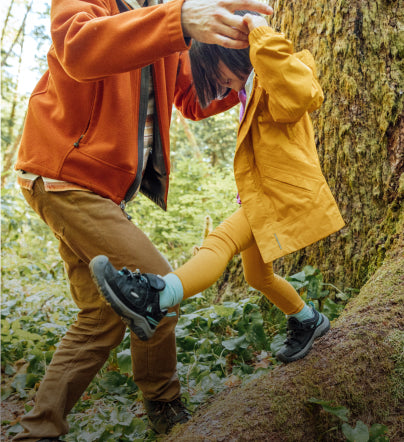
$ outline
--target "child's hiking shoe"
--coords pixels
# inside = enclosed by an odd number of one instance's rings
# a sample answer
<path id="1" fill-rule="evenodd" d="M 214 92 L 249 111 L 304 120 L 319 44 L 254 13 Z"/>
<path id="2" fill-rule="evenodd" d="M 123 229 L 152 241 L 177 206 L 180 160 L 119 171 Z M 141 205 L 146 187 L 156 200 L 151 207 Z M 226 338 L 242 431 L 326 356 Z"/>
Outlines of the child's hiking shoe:
<path id="1" fill-rule="evenodd" d="M 125 268 L 119 271 L 114 268 L 106 256 L 100 255 L 92 259 L 89 266 L 94 280 L 100 292 L 106 300 L 115 311 L 127 323 L 129 327 L 140 339 L 145 341 L 152 337 L 159 322 L 166 316 L 167 312 L 160 309 L 159 298 L 159 292 L 165 288 L 165 281 L 160 277 L 153 274 L 141 274 L 139 271 L 133 272 Z"/>
<path id="2" fill-rule="evenodd" d="M 287 330 L 287 338 L 281 348 L 276 355 L 277 360 L 287 363 L 295 361 L 302 358 L 307 355 L 311 348 L 315 339 L 324 335 L 330 328 L 330 321 L 326 316 L 319 312 L 313 307 L 314 318 L 302 321 L 297 320 L 294 316 L 288 319 Z"/>
<path id="3" fill-rule="evenodd" d="M 177 424 L 184 424 L 192 417 L 179 397 L 173 401 L 169 402 L 151 401 L 144 399 L 144 403 L 148 417 L 150 425 L 155 432 L 159 434 L 166 434 Z"/>

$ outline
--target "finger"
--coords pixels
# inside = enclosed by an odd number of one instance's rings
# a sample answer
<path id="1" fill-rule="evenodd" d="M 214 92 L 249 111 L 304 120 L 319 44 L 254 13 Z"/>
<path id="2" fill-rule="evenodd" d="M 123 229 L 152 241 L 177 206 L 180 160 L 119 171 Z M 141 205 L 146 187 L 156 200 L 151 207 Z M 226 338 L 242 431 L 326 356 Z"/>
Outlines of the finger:
<path id="1" fill-rule="evenodd" d="M 263 26 L 267 26 L 268 24 L 266 20 L 263 16 L 257 16 L 249 14 L 244 15 L 244 21 L 246 24 L 248 28 L 249 32 L 251 32 L 257 27 Z"/>
<path id="2" fill-rule="evenodd" d="M 215 28 L 214 33 L 230 39 L 238 41 L 239 40 L 243 41 L 247 41 L 249 32 L 248 27 L 244 24 L 243 28 L 243 32 L 233 27 L 231 27 L 223 25 L 219 25 Z"/>
<path id="3" fill-rule="evenodd" d="M 241 47 L 247 47 L 249 43 L 248 42 L 248 33 L 241 33 L 235 29 L 224 26 L 222 27 L 217 27 L 214 32 L 210 33 L 208 38 L 204 38 L 203 40 L 198 40 L 210 44 L 216 44 L 221 45 L 227 47 L 234 47 L 232 48 Z"/>
<path id="4" fill-rule="evenodd" d="M 253 20 L 251 15 L 250 14 L 246 14 L 243 18 L 244 24 L 245 22 L 247 26 L 249 31 L 251 32 L 254 28 Z"/>
<path id="5" fill-rule="evenodd" d="M 227 37 L 219 35 L 215 35 L 215 40 L 213 43 L 227 48 L 236 49 L 243 49 L 248 48 L 249 44 L 248 40 L 237 40 L 231 39 Z"/>
<path id="6" fill-rule="evenodd" d="M 220 23 L 227 25 L 227 27 L 232 28 L 244 33 L 248 33 L 248 29 L 245 24 L 242 16 L 235 15 L 231 13 L 226 10 L 224 10 L 223 14 L 222 14 Z"/>
<path id="7" fill-rule="evenodd" d="M 222 0 L 222 2 L 218 3 L 218 6 L 224 7 L 228 10 L 233 12 L 237 10 L 247 9 L 267 15 L 272 15 L 273 11 L 272 7 L 257 0 Z"/>

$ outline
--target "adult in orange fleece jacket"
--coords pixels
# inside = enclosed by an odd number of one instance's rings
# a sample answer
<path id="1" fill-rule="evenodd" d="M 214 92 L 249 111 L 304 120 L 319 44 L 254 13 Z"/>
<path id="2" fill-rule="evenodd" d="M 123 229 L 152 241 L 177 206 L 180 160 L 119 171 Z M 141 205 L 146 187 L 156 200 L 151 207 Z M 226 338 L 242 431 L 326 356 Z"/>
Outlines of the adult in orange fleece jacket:
<path id="1" fill-rule="evenodd" d="M 172 268 L 140 229 L 131 222 L 125 212 L 125 205 L 140 191 L 166 210 L 169 175 L 169 127 L 173 103 L 187 117 L 197 120 L 227 109 L 239 101 L 234 93 L 202 110 L 192 85 L 187 52 L 191 38 L 235 48 L 248 46 L 247 32 L 241 18 L 231 14 L 234 10 L 247 8 L 269 15 L 272 9 L 256 0 L 175 0 L 161 4 L 157 1 L 111 0 L 53 0 L 51 10 L 52 45 L 48 54 L 48 69 L 39 82 L 31 97 L 16 167 L 23 193 L 28 202 L 51 229 L 59 241 L 59 250 L 68 274 L 72 297 L 80 310 L 76 320 L 60 343 L 37 393 L 34 408 L 20 420 L 24 430 L 13 439 L 20 441 L 57 440 L 59 436 L 68 432 L 67 415 L 108 357 L 110 350 L 121 343 L 126 326 L 112 309 L 101 301 L 88 269 L 88 262 L 98 254 L 108 255 L 115 266 L 129 265 L 131 269 L 165 275 Z M 177 316 L 166 316 L 152 339 L 145 344 L 132 335 L 132 353 L 134 378 L 144 397 L 147 412 L 154 430 L 164 433 L 176 422 L 185 422 L 189 416 L 180 399 L 180 387 L 176 372 L 175 328 Z"/>

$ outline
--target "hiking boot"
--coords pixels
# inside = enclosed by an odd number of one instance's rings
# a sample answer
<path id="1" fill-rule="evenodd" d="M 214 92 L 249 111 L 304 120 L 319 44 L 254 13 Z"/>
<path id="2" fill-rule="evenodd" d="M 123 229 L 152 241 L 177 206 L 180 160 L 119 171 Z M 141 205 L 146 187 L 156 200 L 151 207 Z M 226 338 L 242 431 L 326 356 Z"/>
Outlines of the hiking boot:
<path id="1" fill-rule="evenodd" d="M 129 327 L 141 340 L 145 341 L 152 337 L 158 324 L 165 316 L 168 312 L 160 310 L 159 297 L 159 292 L 165 288 L 165 281 L 160 277 L 153 274 L 142 274 L 138 271 L 132 272 L 125 267 L 121 270 L 117 271 L 112 265 L 106 256 L 100 255 L 92 259 L 89 266 L 94 280 L 99 291 L 114 310 L 127 323 Z"/>
<path id="2" fill-rule="evenodd" d="M 302 321 L 297 320 L 294 316 L 288 319 L 287 330 L 287 338 L 281 348 L 276 355 L 276 358 L 280 361 L 287 363 L 300 359 L 307 355 L 311 348 L 315 339 L 324 335 L 330 328 L 330 321 L 326 316 L 319 312 L 313 307 L 314 318 Z"/>
<path id="3" fill-rule="evenodd" d="M 177 424 L 184 424 L 192 417 L 183 403 L 180 398 L 170 402 L 152 401 L 144 399 L 144 403 L 151 427 L 157 434 L 166 434 Z"/>

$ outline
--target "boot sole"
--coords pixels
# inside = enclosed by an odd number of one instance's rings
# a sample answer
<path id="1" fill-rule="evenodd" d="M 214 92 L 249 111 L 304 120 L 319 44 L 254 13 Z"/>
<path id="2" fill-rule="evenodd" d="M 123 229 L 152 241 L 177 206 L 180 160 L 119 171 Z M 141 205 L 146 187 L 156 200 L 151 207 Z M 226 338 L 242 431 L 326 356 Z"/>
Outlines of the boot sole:
<path id="1" fill-rule="evenodd" d="M 130 309 L 119 299 L 103 276 L 98 275 L 104 275 L 104 271 L 106 266 L 109 261 L 107 257 L 103 256 L 98 256 L 92 260 L 89 265 L 92 278 L 104 300 L 122 319 L 128 326 L 132 332 L 136 334 L 140 340 L 145 341 L 149 340 L 154 334 L 155 330 L 151 328 L 147 320 L 147 319 Z"/>
<path id="2" fill-rule="evenodd" d="M 294 355 L 289 357 L 281 353 L 276 353 L 276 359 L 282 362 L 286 363 L 293 362 L 297 360 L 301 359 L 307 355 L 311 349 L 315 339 L 319 338 L 327 333 L 330 329 L 330 322 L 328 318 L 324 315 L 320 313 L 322 316 L 323 320 L 320 324 L 316 329 L 313 335 L 304 348 Z"/>

